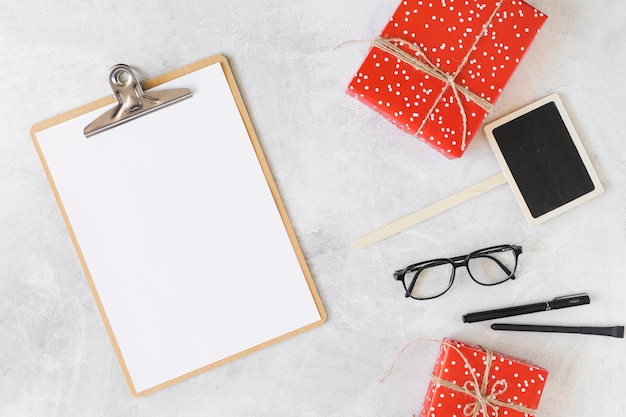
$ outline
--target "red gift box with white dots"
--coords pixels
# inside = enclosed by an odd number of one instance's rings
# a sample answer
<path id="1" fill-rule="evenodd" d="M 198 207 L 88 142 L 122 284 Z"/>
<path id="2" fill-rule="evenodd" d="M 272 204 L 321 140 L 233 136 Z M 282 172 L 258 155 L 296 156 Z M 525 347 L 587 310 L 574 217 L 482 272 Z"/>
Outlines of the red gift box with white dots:
<path id="1" fill-rule="evenodd" d="M 488 369 L 487 351 L 483 347 L 449 339 L 444 339 L 432 374 L 457 388 L 452 389 L 431 379 L 421 412 L 420 417 L 454 417 L 475 416 L 526 417 L 536 414 L 523 409 L 537 410 L 548 374 L 548 371 L 532 363 L 497 352 L 491 352 L 491 362 Z M 474 393 L 475 381 L 481 389 L 484 382 L 483 395 L 486 402 L 484 407 L 487 414 L 483 414 L 483 407 L 477 397 L 461 392 L 463 387 Z M 513 404 L 521 409 L 510 408 L 501 403 Z M 487 383 L 483 380 L 487 374 Z"/>
<path id="2" fill-rule="evenodd" d="M 522 0 L 404 0 L 399 6 L 379 37 L 391 41 L 398 48 L 438 71 L 442 76 L 438 78 L 428 74 L 395 54 L 379 48 L 375 43 L 348 88 L 347 92 L 382 114 L 399 128 L 422 139 L 449 158 L 461 157 L 489 111 L 489 106 L 495 103 L 531 43 L 548 17 Z M 464 88 L 479 98 L 471 99 Z M 482 98 L 483 104 L 477 104 Z"/>

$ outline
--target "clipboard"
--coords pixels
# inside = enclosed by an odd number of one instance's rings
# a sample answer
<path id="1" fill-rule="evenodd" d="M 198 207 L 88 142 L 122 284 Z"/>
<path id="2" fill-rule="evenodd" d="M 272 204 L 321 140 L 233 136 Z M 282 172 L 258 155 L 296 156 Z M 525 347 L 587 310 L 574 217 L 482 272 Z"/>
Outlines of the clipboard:
<path id="1" fill-rule="evenodd" d="M 225 56 L 217 55 L 144 82 L 145 91 L 188 87 L 193 97 L 87 138 L 82 129 L 115 101 L 110 96 L 32 126 L 31 135 L 131 393 L 143 396 L 320 325 L 327 319 L 324 308 Z"/>

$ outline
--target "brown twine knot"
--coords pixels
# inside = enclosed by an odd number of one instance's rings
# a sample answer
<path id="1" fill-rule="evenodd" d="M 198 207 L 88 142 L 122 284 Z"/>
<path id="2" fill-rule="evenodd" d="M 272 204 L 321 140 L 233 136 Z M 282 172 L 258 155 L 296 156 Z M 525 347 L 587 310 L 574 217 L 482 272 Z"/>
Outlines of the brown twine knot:
<path id="1" fill-rule="evenodd" d="M 468 121 L 466 112 L 460 97 L 459 90 L 469 99 L 488 112 L 492 110 L 493 106 L 491 103 L 468 89 L 456 83 L 455 79 L 468 61 L 471 54 L 478 42 L 486 32 L 504 1 L 502 0 L 497 3 L 495 8 L 487 21 L 483 24 L 482 29 L 476 36 L 472 45 L 454 73 L 449 74 L 442 70 L 432 62 L 428 58 L 417 44 L 400 38 L 385 38 L 379 37 L 369 42 L 374 46 L 407 63 L 419 70 L 444 82 L 446 84 L 422 121 L 416 132 L 419 134 L 433 113 L 448 86 L 450 87 L 454 95 L 455 100 L 458 105 L 463 125 L 463 130 L 461 150 L 465 150 L 466 146 L 467 128 Z M 406 45 L 417 54 L 414 55 L 407 52 L 398 46 Z"/>

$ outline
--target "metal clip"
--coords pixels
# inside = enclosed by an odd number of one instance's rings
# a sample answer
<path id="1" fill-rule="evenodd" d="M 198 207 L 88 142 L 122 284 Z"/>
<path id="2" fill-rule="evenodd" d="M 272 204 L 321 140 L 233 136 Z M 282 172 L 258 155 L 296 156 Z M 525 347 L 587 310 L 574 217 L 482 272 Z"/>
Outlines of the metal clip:
<path id="1" fill-rule="evenodd" d="M 119 64 L 110 68 L 108 76 L 111 87 L 118 102 L 117 106 L 107 111 L 84 128 L 84 136 L 89 137 L 127 122 L 144 115 L 180 101 L 192 96 L 191 90 L 184 88 L 156 91 L 145 94 L 132 68 L 123 64 Z"/>

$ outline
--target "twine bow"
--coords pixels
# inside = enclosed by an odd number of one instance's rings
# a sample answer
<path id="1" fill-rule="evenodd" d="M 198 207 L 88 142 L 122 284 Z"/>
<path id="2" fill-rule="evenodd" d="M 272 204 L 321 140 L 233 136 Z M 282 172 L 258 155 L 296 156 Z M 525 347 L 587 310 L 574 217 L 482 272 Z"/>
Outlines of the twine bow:
<path id="1" fill-rule="evenodd" d="M 487 406 L 492 404 L 496 399 L 497 396 L 505 392 L 508 387 L 506 380 L 502 379 L 495 382 L 488 395 L 478 396 L 476 398 L 476 402 L 466 404 L 464 408 L 464 415 L 473 417 L 478 415 L 482 410 L 483 415 L 486 415 Z M 476 387 L 472 381 L 467 381 L 464 385 L 464 389 L 472 390 L 476 393 L 478 393 L 478 387 Z M 504 385 L 502 389 L 497 388 L 498 384 Z"/>
<path id="2" fill-rule="evenodd" d="M 497 13 L 503 4 L 503 0 L 497 2 L 495 8 L 487 21 L 483 24 L 482 29 L 475 38 L 473 43 L 453 74 L 448 74 L 428 59 L 422 50 L 416 43 L 410 42 L 400 38 L 385 38 L 379 37 L 370 42 L 372 45 L 413 66 L 417 69 L 446 83 L 419 126 L 417 133 L 421 132 L 427 122 L 431 117 L 448 86 L 451 88 L 461 116 L 463 125 L 463 129 L 461 149 L 465 151 L 466 145 L 466 139 L 468 130 L 467 126 L 468 122 L 467 115 L 459 94 L 460 90 L 467 98 L 475 103 L 486 111 L 491 111 L 493 107 L 491 103 L 468 89 L 456 83 L 455 79 L 468 61 L 471 53 L 475 48 L 478 42 L 488 29 Z M 409 53 L 398 46 L 406 45 L 416 53 L 414 54 Z"/>

